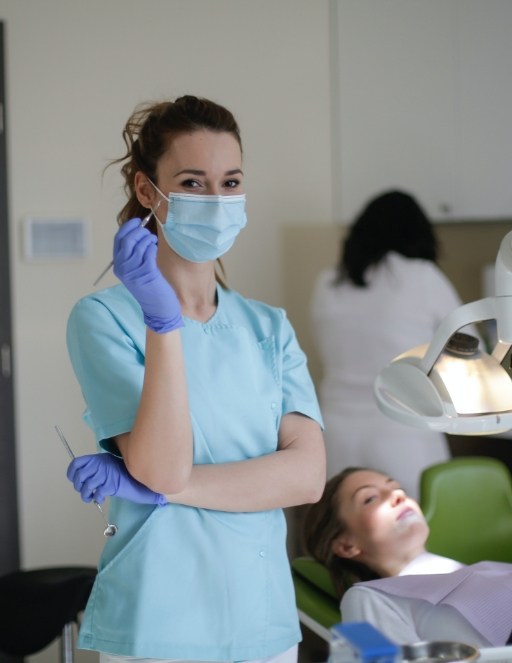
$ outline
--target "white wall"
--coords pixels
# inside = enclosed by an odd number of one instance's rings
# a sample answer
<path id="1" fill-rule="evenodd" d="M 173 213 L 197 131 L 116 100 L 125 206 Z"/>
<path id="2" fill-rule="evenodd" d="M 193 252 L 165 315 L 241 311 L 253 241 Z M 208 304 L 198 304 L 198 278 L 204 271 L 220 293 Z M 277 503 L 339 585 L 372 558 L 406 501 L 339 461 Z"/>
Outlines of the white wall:
<path id="1" fill-rule="evenodd" d="M 335 216 L 343 220 L 352 219 L 370 195 L 395 186 L 412 190 L 434 219 L 451 221 L 491 217 L 510 219 L 512 210 L 510 175 L 512 171 L 512 132 L 510 126 L 512 107 L 512 88 L 509 83 L 510 76 L 512 7 L 510 0 L 371 0 L 335 0 L 338 50 L 335 61 L 339 92 L 334 94 L 337 110 L 336 135 L 339 141 L 336 149 L 339 186 L 335 190 Z"/>
<path id="2" fill-rule="evenodd" d="M 92 289 L 93 280 L 110 259 L 115 216 L 122 203 L 121 180 L 114 168 L 102 179 L 102 170 L 108 160 L 122 153 L 121 129 L 137 102 L 191 93 L 211 97 L 233 110 L 241 126 L 244 142 L 249 224 L 227 261 L 229 283 L 245 294 L 281 305 L 282 287 L 279 260 L 279 228 L 289 221 L 331 220 L 328 0 L 86 0 L 0 0 L 0 19 L 4 21 L 6 41 L 9 202 L 11 239 L 17 443 L 22 565 L 28 567 L 65 563 L 95 564 L 102 544 L 102 520 L 94 507 L 82 503 L 64 477 L 68 459 L 53 428 L 59 423 L 77 454 L 93 451 L 93 438 L 81 420 L 82 398 L 68 361 L 64 337 L 67 315 L 75 299 Z M 90 257 L 79 261 L 31 263 L 22 259 L 21 220 L 30 217 L 85 217 L 91 224 L 93 249 Z"/>

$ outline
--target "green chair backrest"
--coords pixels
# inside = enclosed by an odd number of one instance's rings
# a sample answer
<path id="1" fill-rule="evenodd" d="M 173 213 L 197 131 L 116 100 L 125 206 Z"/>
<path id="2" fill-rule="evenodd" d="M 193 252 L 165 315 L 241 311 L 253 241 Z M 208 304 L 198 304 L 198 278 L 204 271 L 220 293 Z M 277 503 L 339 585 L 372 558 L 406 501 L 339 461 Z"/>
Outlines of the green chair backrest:
<path id="1" fill-rule="evenodd" d="M 324 566 L 309 556 L 302 556 L 293 559 L 291 565 L 298 609 L 304 613 L 314 622 L 326 629 L 341 621 L 341 616 L 339 606 L 340 602 L 333 585 L 328 571 Z"/>
<path id="2" fill-rule="evenodd" d="M 311 557 L 307 556 L 302 556 L 295 558 L 292 562 L 292 569 L 301 576 L 310 582 L 329 596 L 339 602 L 336 592 L 329 573 L 326 567 Z"/>
<path id="3" fill-rule="evenodd" d="M 420 503 L 430 527 L 427 549 L 431 552 L 453 558 L 467 564 L 488 560 L 512 563 L 512 479 L 508 467 L 497 459 L 489 457 L 459 457 L 427 468 L 423 471 L 420 482 Z"/>

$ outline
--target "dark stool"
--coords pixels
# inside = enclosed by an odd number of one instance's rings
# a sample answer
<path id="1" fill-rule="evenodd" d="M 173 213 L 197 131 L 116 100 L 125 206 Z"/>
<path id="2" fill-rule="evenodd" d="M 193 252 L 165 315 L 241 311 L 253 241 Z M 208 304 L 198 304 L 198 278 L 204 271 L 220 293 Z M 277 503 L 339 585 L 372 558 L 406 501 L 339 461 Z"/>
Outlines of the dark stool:
<path id="1" fill-rule="evenodd" d="M 70 567 L 53 567 L 30 570 L 18 570 L 0 577 L 0 651 L 6 655 L 23 657 L 37 653 L 53 642 L 60 635 L 60 651 L 62 663 L 73 663 L 73 625 L 78 623 L 78 616 L 85 608 L 97 573 L 96 568 L 80 566 Z"/>

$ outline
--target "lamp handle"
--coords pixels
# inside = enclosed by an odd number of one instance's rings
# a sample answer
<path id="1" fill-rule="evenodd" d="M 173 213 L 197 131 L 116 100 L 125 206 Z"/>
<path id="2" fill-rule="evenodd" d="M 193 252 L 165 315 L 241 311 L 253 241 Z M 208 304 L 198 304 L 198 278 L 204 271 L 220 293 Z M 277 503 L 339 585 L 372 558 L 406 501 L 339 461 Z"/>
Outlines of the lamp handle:
<path id="1" fill-rule="evenodd" d="M 432 369 L 437 359 L 443 350 L 446 344 L 453 334 L 466 325 L 476 322 L 495 318 L 497 309 L 497 300 L 504 298 L 492 297 L 488 297 L 461 306 L 447 315 L 438 327 L 419 366 L 422 371 L 428 375 Z"/>

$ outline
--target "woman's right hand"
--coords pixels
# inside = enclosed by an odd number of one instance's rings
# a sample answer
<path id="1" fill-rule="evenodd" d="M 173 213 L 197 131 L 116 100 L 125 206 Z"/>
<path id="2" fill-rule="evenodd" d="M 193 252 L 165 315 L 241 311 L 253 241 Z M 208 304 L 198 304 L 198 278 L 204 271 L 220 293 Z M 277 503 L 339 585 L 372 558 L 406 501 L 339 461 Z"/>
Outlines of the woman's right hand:
<path id="1" fill-rule="evenodd" d="M 140 218 L 134 218 L 123 224 L 116 234 L 114 241 L 114 273 L 131 293 L 141 306 L 146 324 L 150 329 L 158 333 L 164 333 L 182 327 L 183 323 L 180 303 L 173 288 L 161 273 L 156 264 L 157 242 L 156 236 L 142 226 Z"/>

